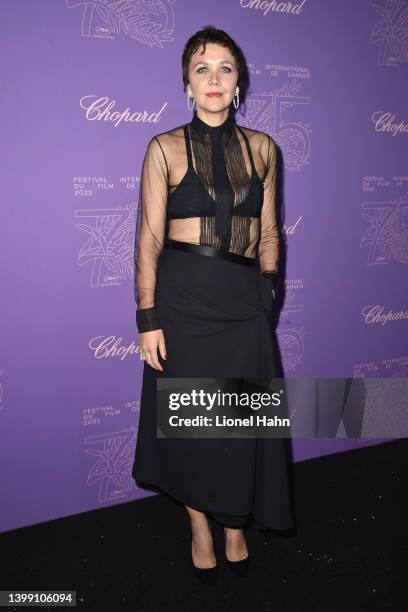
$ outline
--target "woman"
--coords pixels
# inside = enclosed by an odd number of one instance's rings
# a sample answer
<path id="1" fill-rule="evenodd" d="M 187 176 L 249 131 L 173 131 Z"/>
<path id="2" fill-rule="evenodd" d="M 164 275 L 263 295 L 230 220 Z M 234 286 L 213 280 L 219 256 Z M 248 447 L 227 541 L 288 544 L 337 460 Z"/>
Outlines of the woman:
<path id="1" fill-rule="evenodd" d="M 132 475 L 139 485 L 158 488 L 184 504 L 189 515 L 192 532 L 192 567 L 197 577 L 209 584 L 215 584 L 217 567 L 208 515 L 224 526 L 227 565 L 236 574 L 246 576 L 249 554 L 243 529 L 252 517 L 259 528 L 287 529 L 293 525 L 289 499 L 286 458 L 283 439 L 186 439 L 156 438 L 156 382 L 159 377 L 277 377 L 269 319 L 277 285 L 279 240 L 275 204 L 276 174 L 276 145 L 268 134 L 236 126 L 229 113 L 232 104 L 238 109 L 240 88 L 244 86 L 245 62 L 235 42 L 223 31 L 208 25 L 191 37 L 185 47 L 182 60 L 184 88 L 195 109 L 191 122 L 153 137 L 149 142 L 143 164 L 135 243 L 135 297 L 138 308 L 136 316 L 144 365 L 137 445 Z"/>

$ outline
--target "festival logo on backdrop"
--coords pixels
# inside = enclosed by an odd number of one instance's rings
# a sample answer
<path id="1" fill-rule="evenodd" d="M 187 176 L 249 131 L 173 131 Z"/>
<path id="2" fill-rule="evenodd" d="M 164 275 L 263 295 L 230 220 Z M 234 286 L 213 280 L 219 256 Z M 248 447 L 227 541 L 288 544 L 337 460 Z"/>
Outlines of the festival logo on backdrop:
<path id="1" fill-rule="evenodd" d="M 366 227 L 363 232 L 360 244 L 361 249 L 367 249 L 367 265 L 382 265 L 397 262 L 401 264 L 408 264 L 408 191 L 396 199 L 382 199 L 392 188 L 407 187 L 408 177 L 395 177 L 386 181 L 384 177 L 372 177 L 363 177 L 363 191 L 380 194 L 381 199 L 370 202 L 363 202 L 361 207 L 362 217 L 366 223 Z"/>
<path id="2" fill-rule="evenodd" d="M 370 42 L 378 46 L 378 65 L 387 66 L 397 66 L 408 61 L 408 3 L 404 1 L 387 0 L 381 5 L 379 1 L 372 4 L 372 8 L 379 16 L 378 20 L 371 31 Z"/>
<path id="3" fill-rule="evenodd" d="M 77 259 L 78 266 L 84 266 L 88 269 L 90 287 L 100 287 L 106 285 L 117 285 L 129 278 L 133 279 L 134 273 L 133 267 L 134 243 L 135 205 L 131 204 L 123 208 L 105 209 L 75 209 L 75 217 L 82 220 L 75 225 L 84 234 L 84 240 Z"/>
<path id="4" fill-rule="evenodd" d="M 309 97 L 298 95 L 301 84 L 293 80 L 289 83 L 285 83 L 279 88 L 271 92 L 266 92 L 249 94 L 245 101 L 245 117 L 238 116 L 240 120 L 239 125 L 270 134 L 282 152 L 285 169 L 299 171 L 309 164 L 310 156 L 310 140 L 311 128 L 310 123 L 300 121 L 297 115 L 298 105 L 309 105 Z M 267 64 L 266 69 L 275 74 L 275 66 Z"/>
<path id="5" fill-rule="evenodd" d="M 285 371 L 285 375 L 290 372 L 294 372 L 297 367 L 303 364 L 305 347 L 304 344 L 305 328 L 301 328 L 287 327 L 289 328 L 277 330 L 277 336 L 279 343 L 284 371 Z"/>
<path id="6" fill-rule="evenodd" d="M 86 464 L 86 479 L 85 483 L 87 487 L 94 487 L 98 504 L 105 504 L 128 497 L 129 493 L 136 488 L 131 473 L 136 445 L 136 433 L 137 425 L 126 429 L 84 437 L 84 446 L 85 456 L 83 460 Z M 89 466 L 89 458 L 91 458 L 91 465 Z"/>
<path id="7" fill-rule="evenodd" d="M 107 0 L 66 0 L 66 7 L 71 8 L 76 8 L 81 11 L 78 15 L 78 21 L 81 25 L 81 36 L 88 37 L 114 39 L 121 35 L 129 37 L 133 40 L 151 47 L 163 47 L 163 43 L 173 41 L 174 23 L 174 16 L 173 5 L 176 0 L 146 0 L 142 2 L 135 0 L 105 1 Z"/>

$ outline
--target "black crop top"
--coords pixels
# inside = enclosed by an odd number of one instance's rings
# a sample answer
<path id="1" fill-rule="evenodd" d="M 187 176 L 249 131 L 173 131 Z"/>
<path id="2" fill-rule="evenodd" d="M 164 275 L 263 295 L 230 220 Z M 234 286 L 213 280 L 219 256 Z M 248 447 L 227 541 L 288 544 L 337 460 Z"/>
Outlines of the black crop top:
<path id="1" fill-rule="evenodd" d="M 135 267 L 134 295 L 137 306 L 136 319 L 139 333 L 161 328 L 154 305 L 157 259 L 167 238 L 179 241 L 211 246 L 244 256 L 259 259 L 260 269 L 271 283 L 271 288 L 276 290 L 279 252 L 279 236 L 276 215 L 275 197 L 276 193 L 276 144 L 270 136 L 261 132 L 238 126 L 229 117 L 219 126 L 210 126 L 195 113 L 190 123 L 153 137 L 149 142 L 143 163 L 137 212 L 134 255 Z"/>
<path id="2" fill-rule="evenodd" d="M 213 217 L 216 213 L 216 201 L 209 193 L 210 188 L 204 159 L 197 150 L 197 158 L 204 162 L 199 164 L 198 173 L 194 168 L 192 158 L 192 151 L 188 125 L 183 126 L 188 163 L 188 168 L 186 173 L 179 184 L 173 192 L 169 194 L 167 214 L 168 219 L 183 218 L 194 216 L 204 216 Z M 247 217 L 260 217 L 263 198 L 263 186 L 256 171 L 248 139 L 242 129 L 237 126 L 243 136 L 247 149 L 251 165 L 251 176 L 248 191 L 242 201 L 238 200 L 232 211 L 232 215 Z"/>

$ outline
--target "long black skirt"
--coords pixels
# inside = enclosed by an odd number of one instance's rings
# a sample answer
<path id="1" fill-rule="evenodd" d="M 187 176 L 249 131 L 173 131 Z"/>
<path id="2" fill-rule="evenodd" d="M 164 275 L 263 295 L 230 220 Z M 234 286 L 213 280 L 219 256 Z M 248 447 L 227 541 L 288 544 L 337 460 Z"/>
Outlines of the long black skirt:
<path id="1" fill-rule="evenodd" d="M 167 361 L 159 357 L 163 372 L 144 364 L 138 433 L 132 476 L 140 486 L 147 489 L 151 485 L 185 504 L 208 514 L 227 527 L 242 527 L 252 518 L 259 528 L 288 529 L 293 526 L 288 479 L 288 464 L 284 440 L 280 438 L 157 438 L 156 383 L 158 377 L 197 378 L 214 377 L 237 378 L 269 378 L 277 375 L 273 338 L 269 316 L 273 301 L 270 291 L 257 265 L 249 266 L 226 259 L 172 249 L 164 247 L 158 259 L 155 302 L 165 338 Z"/>

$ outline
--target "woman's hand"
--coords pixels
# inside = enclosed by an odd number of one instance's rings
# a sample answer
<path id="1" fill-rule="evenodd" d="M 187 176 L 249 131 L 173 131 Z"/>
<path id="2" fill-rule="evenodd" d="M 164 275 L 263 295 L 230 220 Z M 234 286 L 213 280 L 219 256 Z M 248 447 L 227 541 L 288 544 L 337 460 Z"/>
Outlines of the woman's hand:
<path id="1" fill-rule="evenodd" d="M 162 329 L 159 329 L 139 334 L 140 340 L 140 348 L 142 353 L 145 357 L 146 362 L 152 367 L 163 372 L 163 368 L 159 362 L 157 350 L 159 348 L 161 357 L 166 360 L 167 358 L 164 334 Z"/>

